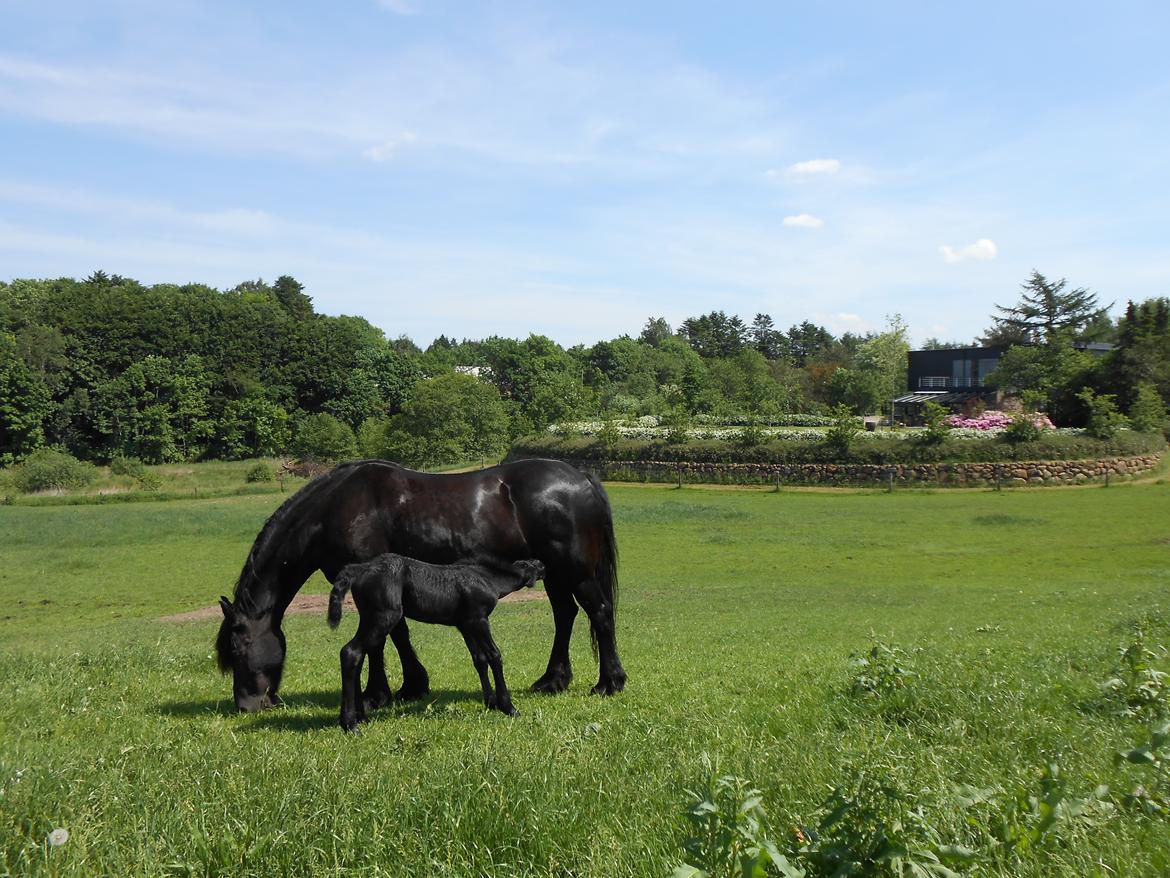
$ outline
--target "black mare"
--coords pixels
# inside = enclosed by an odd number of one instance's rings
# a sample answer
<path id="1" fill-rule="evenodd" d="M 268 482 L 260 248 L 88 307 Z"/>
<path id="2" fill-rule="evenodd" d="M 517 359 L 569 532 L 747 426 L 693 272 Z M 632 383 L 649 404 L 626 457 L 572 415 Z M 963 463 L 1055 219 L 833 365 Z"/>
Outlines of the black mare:
<path id="1" fill-rule="evenodd" d="M 234 601 L 220 598 L 224 616 L 216 642 L 220 670 L 233 672 L 234 701 L 241 711 L 256 711 L 276 704 L 287 650 L 280 622 L 291 600 L 312 573 L 320 569 L 332 583 L 344 566 L 392 552 L 436 564 L 469 563 L 501 568 L 521 559 L 536 558 L 546 566 L 545 586 L 554 615 L 555 633 L 547 669 L 531 688 L 552 694 L 566 689 L 572 677 L 568 647 L 579 605 L 587 613 L 599 659 L 599 679 L 592 691 L 605 695 L 621 691 L 627 681 L 616 647 L 617 550 L 608 499 L 599 481 L 560 461 L 532 459 L 462 474 L 422 474 L 382 460 L 345 463 L 301 488 L 270 517 L 255 540 L 235 588 Z M 389 631 L 403 667 L 402 699 L 420 697 L 429 692 L 429 678 L 412 647 L 404 619 Z M 383 641 L 370 651 L 365 706 L 371 710 L 389 702 L 393 696 L 385 672 Z"/>

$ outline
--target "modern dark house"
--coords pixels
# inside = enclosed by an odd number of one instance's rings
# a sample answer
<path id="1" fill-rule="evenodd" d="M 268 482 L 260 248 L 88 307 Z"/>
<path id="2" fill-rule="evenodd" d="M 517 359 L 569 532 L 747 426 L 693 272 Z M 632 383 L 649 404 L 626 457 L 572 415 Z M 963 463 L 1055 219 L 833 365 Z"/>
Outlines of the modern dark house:
<path id="1" fill-rule="evenodd" d="M 955 412 L 961 411 L 966 404 L 978 398 L 989 408 L 998 408 L 1005 394 L 1004 388 L 989 387 L 986 380 L 997 367 L 1008 346 L 994 346 L 910 351 L 908 355 L 908 393 L 893 400 L 893 420 L 907 424 L 921 424 L 924 404 L 930 400 Z M 1077 348 L 1098 357 L 1105 355 L 1115 347 L 1109 343 L 1075 343 Z"/>
<path id="2" fill-rule="evenodd" d="M 968 402 L 978 399 L 989 407 L 995 407 L 1001 399 L 1001 391 L 988 385 L 986 379 L 996 368 L 1007 346 L 909 351 L 908 357 L 908 393 L 893 400 L 893 417 L 895 421 L 911 424 L 921 423 L 924 404 L 930 401 L 959 412 Z"/>

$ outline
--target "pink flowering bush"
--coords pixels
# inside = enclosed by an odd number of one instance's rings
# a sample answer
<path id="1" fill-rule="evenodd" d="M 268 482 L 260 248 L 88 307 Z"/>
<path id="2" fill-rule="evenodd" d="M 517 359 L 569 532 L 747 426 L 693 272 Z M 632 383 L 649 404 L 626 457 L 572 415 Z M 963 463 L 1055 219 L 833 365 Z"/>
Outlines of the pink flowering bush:
<path id="1" fill-rule="evenodd" d="M 966 417 L 962 415 L 953 415 L 947 419 L 947 424 L 953 427 L 985 431 L 1006 429 L 1012 422 L 1014 416 L 997 410 L 987 410 L 977 417 Z M 1038 429 L 1047 430 L 1054 429 L 1053 422 L 1043 413 L 1031 413 L 1029 416 Z"/>

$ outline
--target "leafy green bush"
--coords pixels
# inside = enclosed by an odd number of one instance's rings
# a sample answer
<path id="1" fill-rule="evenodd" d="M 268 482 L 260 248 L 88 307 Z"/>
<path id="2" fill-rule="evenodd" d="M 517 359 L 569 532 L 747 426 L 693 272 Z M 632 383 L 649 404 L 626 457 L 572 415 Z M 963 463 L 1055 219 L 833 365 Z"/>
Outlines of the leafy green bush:
<path id="1" fill-rule="evenodd" d="M 847 454 L 863 427 L 847 405 L 839 404 L 833 410 L 833 422 L 829 427 L 826 437 L 825 444 L 841 455 Z"/>
<path id="2" fill-rule="evenodd" d="M 43 448 L 34 452 L 12 471 L 11 480 L 14 487 L 24 493 L 33 493 L 41 491 L 78 489 L 91 485 L 97 476 L 97 469 L 93 464 L 81 461 L 64 452 L 49 448 Z"/>
<path id="3" fill-rule="evenodd" d="M 759 427 L 755 425 L 747 425 L 741 429 L 735 439 L 735 443 L 743 447 L 754 447 L 762 444 L 765 440 L 765 435 Z"/>
<path id="4" fill-rule="evenodd" d="M 152 493 L 160 491 L 162 487 L 162 477 L 155 472 L 145 471 L 137 479 L 139 487 L 143 491 Z"/>
<path id="5" fill-rule="evenodd" d="M 671 444 L 661 439 L 623 439 L 611 448 L 605 448 L 592 436 L 564 437 L 548 433 L 525 436 L 515 441 L 507 458 L 546 457 L 585 461 L 658 461 L 662 462 L 807 464 L 824 463 L 888 465 L 892 464 L 1077 460 L 1159 453 L 1167 448 L 1161 435 L 1124 430 L 1107 441 L 1080 434 L 1045 432 L 1036 441 L 1011 444 L 993 437 L 947 442 L 939 446 L 860 434 L 845 452 L 826 443 L 773 437 L 758 446 L 744 446 L 722 440 L 692 440 Z"/>
<path id="6" fill-rule="evenodd" d="M 945 407 L 929 401 L 924 404 L 923 414 L 925 429 L 921 436 L 921 440 L 924 444 L 933 445 L 939 445 L 945 442 L 950 434 L 950 427 L 947 420 L 950 414 Z"/>
<path id="7" fill-rule="evenodd" d="M 275 477 L 271 468 L 265 461 L 258 461 L 250 467 L 245 474 L 245 481 L 248 483 L 265 483 L 274 481 Z"/>
<path id="8" fill-rule="evenodd" d="M 331 462 L 354 458 L 356 454 L 356 441 L 353 431 L 344 423 L 326 412 L 306 416 L 298 426 L 294 447 L 296 453 L 302 456 Z"/>
<path id="9" fill-rule="evenodd" d="M 691 425 L 689 416 L 682 409 L 676 409 L 661 419 L 661 425 L 668 429 L 664 441 L 669 445 L 679 445 L 687 443 L 689 439 L 688 430 Z"/>
<path id="10" fill-rule="evenodd" d="M 1155 432 L 1164 430 L 1167 425 L 1167 410 L 1157 390 L 1153 385 L 1146 383 L 1138 386 L 1136 392 L 1134 401 L 1130 408 L 1129 419 L 1134 430 L 1146 432 Z"/>
<path id="11" fill-rule="evenodd" d="M 1107 394 L 1097 395 L 1090 388 L 1086 388 L 1076 395 L 1088 411 L 1087 433 L 1095 438 L 1108 440 L 1116 436 L 1121 429 L 1128 425 L 1128 420 L 1119 410 L 1114 396 Z"/>
<path id="12" fill-rule="evenodd" d="M 1013 415 L 1010 423 L 1005 429 L 1002 435 L 1003 441 L 1016 445 L 1035 442 L 1041 437 L 1043 429 L 1039 423 L 1036 413 L 1028 411 L 1022 411 Z"/>
<path id="13" fill-rule="evenodd" d="M 606 449 L 612 449 L 616 447 L 621 438 L 615 422 L 611 419 L 606 419 L 596 436 L 598 442 Z"/>
<path id="14" fill-rule="evenodd" d="M 124 475 L 139 479 L 146 473 L 146 466 L 140 459 L 133 457 L 121 456 L 117 456 L 110 461 L 109 468 L 111 473 L 115 475 Z"/>

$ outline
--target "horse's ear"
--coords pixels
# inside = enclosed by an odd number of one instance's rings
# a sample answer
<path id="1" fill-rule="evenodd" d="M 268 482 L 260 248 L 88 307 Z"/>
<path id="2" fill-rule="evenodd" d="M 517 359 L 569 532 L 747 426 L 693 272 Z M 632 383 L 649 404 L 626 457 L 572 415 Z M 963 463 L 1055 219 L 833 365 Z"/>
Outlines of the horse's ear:
<path id="1" fill-rule="evenodd" d="M 236 610 L 229 599 L 221 594 L 219 603 L 225 619 L 233 619 L 236 614 Z"/>

